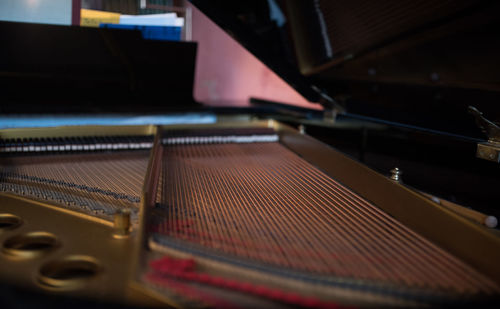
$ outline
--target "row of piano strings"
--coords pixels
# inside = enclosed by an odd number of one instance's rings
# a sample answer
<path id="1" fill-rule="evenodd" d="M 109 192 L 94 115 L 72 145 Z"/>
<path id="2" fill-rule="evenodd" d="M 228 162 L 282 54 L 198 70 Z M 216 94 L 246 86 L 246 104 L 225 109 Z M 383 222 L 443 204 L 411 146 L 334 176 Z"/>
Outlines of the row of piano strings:
<path id="1" fill-rule="evenodd" d="M 124 208 L 130 208 L 134 222 L 137 218 L 142 187 L 154 136 L 150 135 L 115 136 L 88 136 L 33 138 L 13 138 L 0 140 L 0 191 L 37 200 L 65 208 L 85 213 L 106 219 L 111 220 L 114 213 Z"/>

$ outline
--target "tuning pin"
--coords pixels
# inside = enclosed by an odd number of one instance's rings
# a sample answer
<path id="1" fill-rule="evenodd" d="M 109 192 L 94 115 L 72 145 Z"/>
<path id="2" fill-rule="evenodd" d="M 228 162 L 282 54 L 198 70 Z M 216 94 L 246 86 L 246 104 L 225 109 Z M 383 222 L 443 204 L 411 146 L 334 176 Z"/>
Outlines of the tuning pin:
<path id="1" fill-rule="evenodd" d="M 402 176 L 403 172 L 397 167 L 396 167 L 390 170 L 391 175 L 390 178 L 390 179 L 398 183 L 402 183 Z"/>

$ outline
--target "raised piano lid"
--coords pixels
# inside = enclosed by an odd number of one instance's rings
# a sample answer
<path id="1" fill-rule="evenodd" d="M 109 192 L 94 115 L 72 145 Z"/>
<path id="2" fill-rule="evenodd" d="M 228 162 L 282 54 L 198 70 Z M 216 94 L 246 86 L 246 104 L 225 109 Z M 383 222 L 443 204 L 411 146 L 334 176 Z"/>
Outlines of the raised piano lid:
<path id="1" fill-rule="evenodd" d="M 332 105 L 325 96 L 330 97 L 346 108 L 346 115 L 361 118 L 365 117 L 475 138 L 484 138 L 467 111 L 467 105 L 474 105 L 491 119 L 500 118 L 500 61 L 496 58 L 500 52 L 500 38 L 497 31 L 499 24 L 500 4 L 495 1 L 447 1 L 413 0 L 375 2 L 358 0 L 313 0 L 309 1 L 293 0 L 269 0 L 247 1 L 215 0 L 211 1 L 189 0 L 199 9 L 234 37 L 245 47 L 285 80 L 310 101 Z"/>

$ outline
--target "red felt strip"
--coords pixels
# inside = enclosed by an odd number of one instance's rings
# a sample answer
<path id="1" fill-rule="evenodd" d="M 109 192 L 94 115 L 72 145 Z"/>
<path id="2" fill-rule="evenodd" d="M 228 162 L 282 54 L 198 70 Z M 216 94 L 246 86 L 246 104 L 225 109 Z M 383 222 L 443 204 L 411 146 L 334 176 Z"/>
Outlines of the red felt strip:
<path id="1" fill-rule="evenodd" d="M 156 284 L 174 291 L 178 295 L 180 295 L 188 299 L 193 300 L 193 299 L 215 308 L 231 309 L 235 309 L 240 308 L 234 304 L 213 296 L 212 295 L 186 285 L 174 280 L 155 274 L 147 274 L 145 277 L 146 280 L 154 284 Z"/>
<path id="2" fill-rule="evenodd" d="M 150 265 L 153 270 L 157 272 L 152 278 L 158 279 L 158 275 L 176 278 L 222 288 L 253 295 L 296 306 L 300 306 L 306 308 L 320 308 L 329 309 L 348 308 L 331 302 L 326 302 L 316 298 L 303 296 L 296 293 L 286 292 L 278 289 L 270 288 L 266 286 L 252 284 L 235 280 L 230 280 L 225 278 L 202 273 L 198 273 L 195 269 L 195 261 L 192 259 L 177 259 L 169 257 L 163 257 L 163 258 L 151 261 Z"/>

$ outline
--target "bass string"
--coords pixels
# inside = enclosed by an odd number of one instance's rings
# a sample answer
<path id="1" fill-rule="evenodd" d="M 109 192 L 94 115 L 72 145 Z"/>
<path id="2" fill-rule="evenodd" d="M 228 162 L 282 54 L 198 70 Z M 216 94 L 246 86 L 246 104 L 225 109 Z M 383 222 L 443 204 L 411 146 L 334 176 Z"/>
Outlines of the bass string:
<path id="1" fill-rule="evenodd" d="M 369 211 L 372 216 L 385 218 L 385 220 L 380 220 L 381 224 L 386 221 L 391 223 L 398 227 L 398 233 L 390 233 L 389 236 L 393 237 L 390 241 L 391 244 L 395 239 L 402 242 L 400 248 L 406 251 L 406 254 L 412 255 L 416 258 L 426 259 L 424 264 L 436 265 L 440 267 L 436 273 L 446 275 L 443 277 L 452 280 L 465 280 L 462 278 L 458 278 L 453 271 L 454 267 L 459 269 L 463 272 L 467 272 L 472 269 L 451 255 L 444 254 L 444 251 L 399 223 L 391 217 L 381 211 L 373 211 L 373 207 L 365 201 L 361 200 L 351 191 L 344 187 L 337 184 L 332 180 L 317 173 L 317 179 L 323 178 L 326 182 L 330 181 L 334 186 L 350 195 L 351 201 L 353 201 L 351 209 L 355 209 L 360 206 Z M 471 272 L 465 279 L 475 283 L 477 272 Z M 381 226 L 387 229 L 386 224 Z M 420 241 L 414 241 L 415 238 Z M 417 251 L 419 255 L 416 255 Z"/>
<path id="2" fill-rule="evenodd" d="M 328 191 L 317 192 L 322 186 L 315 178 L 307 179 L 305 185 L 306 191 L 298 192 L 287 192 L 287 194 L 310 194 L 310 199 L 314 200 L 314 204 L 319 206 L 318 210 L 306 204 L 302 206 L 309 209 L 304 215 L 310 214 L 319 213 L 321 219 L 322 214 L 327 220 L 330 214 L 323 208 L 328 207 L 328 200 L 321 199 L 321 197 L 331 197 L 326 192 L 333 192 L 335 198 L 329 202 L 336 207 L 336 211 L 340 212 L 344 215 L 339 217 L 341 226 L 353 226 L 359 233 L 353 235 L 353 237 L 358 237 L 363 234 L 366 239 L 365 243 L 375 243 L 378 245 L 368 250 L 372 255 L 362 255 L 357 257 L 361 260 L 357 260 L 352 256 L 348 256 L 355 264 L 366 259 L 375 261 L 374 266 L 381 266 L 394 268 L 401 264 L 401 259 L 406 259 L 409 254 L 412 258 L 424 260 L 425 256 L 414 256 L 419 251 L 405 249 L 412 246 L 412 241 L 406 243 L 395 237 L 400 234 L 396 229 L 396 233 L 384 234 L 379 221 L 374 221 L 373 217 L 367 216 L 357 210 L 357 206 L 355 202 L 346 198 L 347 191 L 335 191 L 330 187 Z M 409 271 L 413 271 L 415 277 L 422 277 L 428 275 L 428 272 L 422 272 L 422 265 L 427 263 L 422 263 L 418 264 L 411 264 L 409 269 L 405 264 L 405 271 L 400 273 L 403 274 Z M 293 178 L 297 177 L 295 170 L 299 168 L 296 163 L 291 169 L 281 168 L 288 173 Z M 438 272 L 438 274 L 443 274 L 441 280 L 451 280 L 446 273 Z M 421 278 L 424 280 L 433 282 L 432 278 Z M 357 215 L 363 220 L 353 220 Z M 350 241 L 359 243 L 359 239 L 353 239 Z M 286 179 L 281 182 L 283 187 L 285 187 Z M 266 166 L 265 169 L 272 169 L 272 166 Z M 338 218 L 333 217 L 328 220 L 335 220 Z M 300 201 L 300 195 L 295 199 Z M 328 235 L 328 230 L 324 232 Z M 301 188 L 295 191 L 301 191 Z M 378 243 L 374 241 L 378 239 Z"/>
<path id="3" fill-rule="evenodd" d="M 460 293 L 473 293 L 498 291 L 498 286 L 467 265 L 407 228 L 364 199 L 320 171 L 278 143 L 254 143 L 250 144 L 173 145 L 165 146 L 163 163 L 162 196 L 161 202 L 166 210 L 166 218 L 159 231 L 174 237 L 199 244 L 211 249 L 263 263 L 315 273 L 370 280 L 390 282 L 411 286 L 454 291 Z"/>

